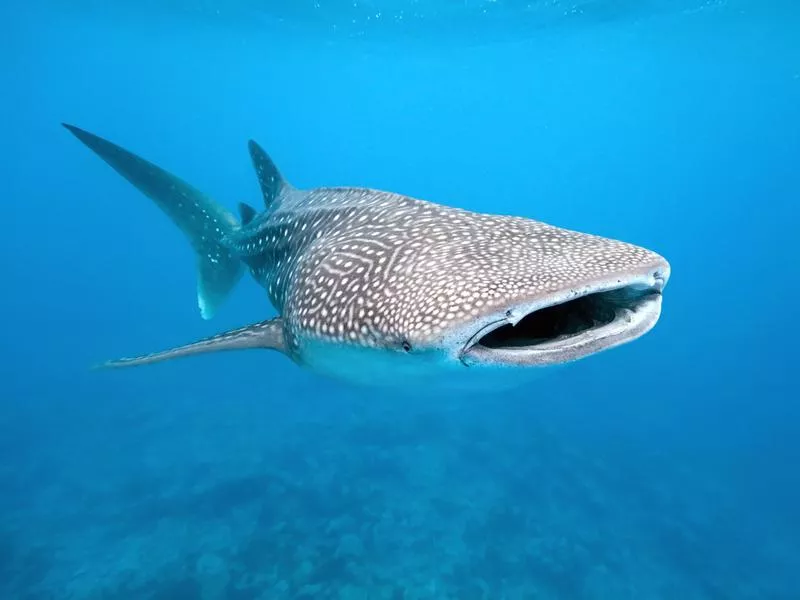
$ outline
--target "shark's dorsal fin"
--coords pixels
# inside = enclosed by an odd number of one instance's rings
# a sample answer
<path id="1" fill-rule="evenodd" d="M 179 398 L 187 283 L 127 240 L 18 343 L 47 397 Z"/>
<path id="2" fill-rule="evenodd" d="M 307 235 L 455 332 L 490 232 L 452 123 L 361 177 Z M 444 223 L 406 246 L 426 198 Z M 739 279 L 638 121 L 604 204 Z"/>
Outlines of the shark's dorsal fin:
<path id="1" fill-rule="evenodd" d="M 290 184 L 283 178 L 275 164 L 263 148 L 253 140 L 249 140 L 248 146 L 252 162 L 256 172 L 262 193 L 265 206 L 267 210 L 277 207 L 277 202 L 284 191 L 291 188 Z"/>
<path id="2" fill-rule="evenodd" d="M 257 215 L 256 209 L 249 205 L 243 202 L 239 202 L 239 211 L 242 225 L 245 226 L 253 221 Z"/>
<path id="3" fill-rule="evenodd" d="M 199 354 L 232 350 L 253 349 L 257 348 L 276 350 L 285 354 L 287 353 L 283 332 L 283 320 L 279 317 L 274 319 L 266 320 L 237 329 L 218 334 L 192 343 L 167 350 L 131 358 L 122 358 L 106 362 L 95 367 L 99 369 L 129 367 L 155 363 L 184 357 Z"/>

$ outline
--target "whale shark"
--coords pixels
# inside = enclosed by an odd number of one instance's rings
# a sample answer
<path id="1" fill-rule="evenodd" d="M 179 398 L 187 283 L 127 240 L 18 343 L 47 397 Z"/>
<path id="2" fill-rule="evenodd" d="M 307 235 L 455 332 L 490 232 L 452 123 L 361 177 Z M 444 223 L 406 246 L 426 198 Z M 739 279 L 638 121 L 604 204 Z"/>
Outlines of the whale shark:
<path id="1" fill-rule="evenodd" d="M 301 367 L 320 375 L 359 385 L 427 384 L 439 378 L 466 381 L 476 373 L 491 373 L 502 378 L 574 362 L 640 338 L 655 326 L 661 314 L 663 291 L 671 274 L 669 262 L 656 252 L 631 243 L 567 229 L 521 216 L 475 212 L 387 191 L 355 187 L 297 188 L 287 181 L 265 150 L 252 139 L 247 144 L 263 198 L 263 210 L 241 202 L 237 215 L 176 176 L 120 146 L 73 125 L 63 124 L 72 134 L 158 206 L 184 234 L 196 254 L 198 307 L 202 319 L 212 319 L 246 270 L 266 294 L 278 316 L 163 351 L 107 361 L 98 366 L 106 368 L 141 366 L 205 353 L 249 349 L 266 349 L 279 352 Z"/>

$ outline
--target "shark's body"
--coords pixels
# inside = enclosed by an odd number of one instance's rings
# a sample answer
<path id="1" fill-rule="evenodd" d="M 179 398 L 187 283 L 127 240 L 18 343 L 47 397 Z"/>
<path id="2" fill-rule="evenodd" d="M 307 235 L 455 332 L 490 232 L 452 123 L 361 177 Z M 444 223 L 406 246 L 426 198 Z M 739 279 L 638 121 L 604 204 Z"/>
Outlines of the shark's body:
<path id="1" fill-rule="evenodd" d="M 459 381 L 478 371 L 492 371 L 502 376 L 536 367 L 565 363 L 635 339 L 652 328 L 660 316 L 661 292 L 669 277 L 670 267 L 661 256 L 638 246 L 563 229 L 521 217 L 480 214 L 378 190 L 341 187 L 300 190 L 290 186 L 260 146 L 250 141 L 250 150 L 264 197 L 265 209 L 260 214 L 248 205 L 240 205 L 241 222 L 219 205 L 173 175 L 107 141 L 75 127 L 67 126 L 76 136 L 162 208 L 184 232 L 198 255 L 198 302 L 203 318 L 211 318 L 247 267 L 255 281 L 264 288 L 279 317 L 165 352 L 110 362 L 107 366 L 139 365 L 202 352 L 247 348 L 276 349 L 311 371 L 363 384 L 427 383 L 442 375 Z"/>

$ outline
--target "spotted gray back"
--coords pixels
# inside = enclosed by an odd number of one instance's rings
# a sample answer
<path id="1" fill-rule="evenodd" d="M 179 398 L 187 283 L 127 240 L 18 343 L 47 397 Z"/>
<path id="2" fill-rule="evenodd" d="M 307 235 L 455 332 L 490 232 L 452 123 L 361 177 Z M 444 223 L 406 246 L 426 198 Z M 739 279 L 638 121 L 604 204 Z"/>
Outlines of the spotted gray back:
<path id="1" fill-rule="evenodd" d="M 236 248 L 286 321 L 288 345 L 293 346 L 303 339 L 314 338 L 374 347 L 435 344 L 442 333 L 510 302 L 535 299 L 574 286 L 655 263 L 660 257 L 648 250 L 619 241 L 571 231 L 520 217 L 480 214 L 386 192 L 356 188 L 321 188 L 306 192 L 295 191 L 281 202 L 279 209 L 254 222 L 236 241 Z"/>

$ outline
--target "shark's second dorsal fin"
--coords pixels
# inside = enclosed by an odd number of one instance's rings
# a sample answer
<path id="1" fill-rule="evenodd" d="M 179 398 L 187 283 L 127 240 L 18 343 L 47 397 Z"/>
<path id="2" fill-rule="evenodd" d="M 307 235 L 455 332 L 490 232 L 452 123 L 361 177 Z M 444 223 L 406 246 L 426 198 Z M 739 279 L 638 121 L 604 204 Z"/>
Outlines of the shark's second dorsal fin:
<path id="1" fill-rule="evenodd" d="M 263 197 L 266 210 L 277 208 L 281 194 L 286 190 L 291 189 L 291 185 L 283 178 L 275 164 L 263 148 L 253 140 L 249 140 L 248 146 L 252 162 L 256 172 Z"/>
<path id="2" fill-rule="evenodd" d="M 257 210 L 245 202 L 239 202 L 239 211 L 242 225 L 245 226 L 253 221 L 257 215 Z"/>

